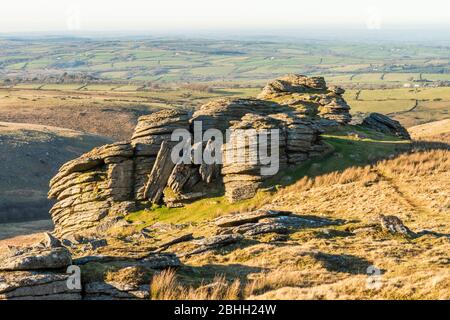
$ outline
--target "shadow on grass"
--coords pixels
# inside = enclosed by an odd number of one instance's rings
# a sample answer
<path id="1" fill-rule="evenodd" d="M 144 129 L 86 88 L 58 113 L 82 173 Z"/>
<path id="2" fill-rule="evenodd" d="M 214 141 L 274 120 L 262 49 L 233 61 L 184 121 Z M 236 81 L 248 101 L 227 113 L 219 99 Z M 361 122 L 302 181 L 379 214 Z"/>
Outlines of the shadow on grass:
<path id="1" fill-rule="evenodd" d="M 404 140 L 378 132 L 356 125 L 349 125 L 335 129 L 333 132 L 325 133 L 322 140 L 333 149 L 330 153 L 322 157 L 311 158 L 300 165 L 290 168 L 284 170 L 274 177 L 269 179 L 265 183 L 266 187 L 277 185 L 284 187 L 295 183 L 305 176 L 312 178 L 334 172 L 341 172 L 351 167 L 363 167 L 369 165 L 373 165 L 380 161 L 388 159 L 394 159 L 403 154 L 415 151 L 450 150 L 450 144 L 445 142 L 418 140 Z"/>
<path id="2" fill-rule="evenodd" d="M 344 254 L 334 254 L 322 253 L 320 252 L 316 254 L 315 253 L 314 258 L 321 262 L 325 268 L 329 271 L 334 272 L 338 272 L 354 274 L 367 274 L 367 269 L 373 264 L 365 259 L 356 256 Z"/>
<path id="3" fill-rule="evenodd" d="M 233 281 L 238 278 L 242 281 L 246 280 L 248 275 L 252 273 L 259 273 L 265 271 L 265 269 L 260 267 L 255 267 L 238 264 L 220 265 L 222 264 L 208 264 L 200 266 L 182 266 L 177 269 L 177 274 L 183 282 L 188 284 L 195 285 L 199 285 L 203 282 L 209 282 L 213 280 L 216 276 L 224 276 L 226 280 Z"/>

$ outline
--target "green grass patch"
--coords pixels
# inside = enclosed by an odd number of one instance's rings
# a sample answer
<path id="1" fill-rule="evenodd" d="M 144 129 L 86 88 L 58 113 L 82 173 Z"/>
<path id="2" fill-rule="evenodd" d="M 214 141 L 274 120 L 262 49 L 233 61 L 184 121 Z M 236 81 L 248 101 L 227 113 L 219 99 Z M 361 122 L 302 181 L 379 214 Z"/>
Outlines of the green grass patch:
<path id="1" fill-rule="evenodd" d="M 373 101 L 349 100 L 347 101 L 351 108 L 351 112 L 365 112 L 363 113 L 376 112 L 386 114 L 394 112 L 400 112 L 410 110 L 415 105 L 415 100 L 397 100 L 377 101 Z"/>
<path id="2" fill-rule="evenodd" d="M 264 204 L 270 198 L 270 193 L 266 191 L 259 191 L 254 198 L 238 202 L 239 203 L 230 203 L 224 196 L 220 196 L 198 200 L 181 208 L 169 208 L 165 206 L 154 206 L 149 209 L 134 212 L 128 215 L 126 219 L 131 222 L 135 222 L 140 221 L 145 223 L 140 226 L 144 227 L 157 222 L 172 223 L 180 223 L 199 222 L 211 219 L 223 215 L 236 212 L 243 212 L 249 210 L 253 210 Z"/>
<path id="3" fill-rule="evenodd" d="M 342 171 L 353 166 L 364 166 L 373 163 L 396 153 L 408 150 L 410 146 L 410 142 L 406 140 L 401 140 L 397 138 L 357 126 L 346 126 L 323 135 L 323 140 L 334 148 L 334 152 L 322 158 L 312 158 L 300 166 L 292 169 L 286 170 L 277 181 L 270 181 L 271 183 L 278 184 L 282 186 L 292 184 L 299 180 L 305 176 L 313 177 L 336 171 Z"/>

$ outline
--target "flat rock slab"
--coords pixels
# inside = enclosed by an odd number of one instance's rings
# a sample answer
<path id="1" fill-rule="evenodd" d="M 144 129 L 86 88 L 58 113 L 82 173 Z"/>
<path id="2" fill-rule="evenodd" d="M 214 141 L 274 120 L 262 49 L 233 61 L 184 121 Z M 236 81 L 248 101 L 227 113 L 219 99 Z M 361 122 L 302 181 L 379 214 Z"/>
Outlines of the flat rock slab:
<path id="1" fill-rule="evenodd" d="M 66 248 L 62 246 L 59 240 L 55 238 L 49 233 L 44 233 L 44 239 L 38 243 L 31 244 L 30 246 L 24 247 L 11 246 L 4 248 L 0 251 L 0 270 L 11 271 L 50 269 L 58 269 L 67 267 L 72 263 L 71 254 Z"/>
<path id="2" fill-rule="evenodd" d="M 86 284 L 85 289 L 85 295 L 84 299 L 89 300 L 105 300 L 128 299 L 132 300 L 137 299 L 147 299 L 149 296 L 149 285 L 145 285 L 130 287 L 125 286 L 125 287 L 120 284 L 114 283 L 97 282 L 94 282 Z"/>
<path id="3" fill-rule="evenodd" d="M 320 217 L 303 215 L 302 216 L 298 215 L 291 215 L 289 216 L 282 216 L 265 218 L 260 220 L 260 222 L 265 223 L 274 223 L 281 224 L 287 227 L 296 228 L 308 228 L 321 227 L 331 225 L 338 225 L 343 223 L 343 220 L 334 220 Z"/>
<path id="4" fill-rule="evenodd" d="M 0 273 L 0 300 L 5 299 L 21 299 L 32 300 L 36 299 L 43 300 L 53 299 L 62 300 L 77 300 L 81 299 L 80 289 L 69 289 L 67 283 L 70 275 L 59 273 L 34 271 L 30 272 L 22 271 L 17 271 L 15 272 L 4 272 Z"/>
<path id="5" fill-rule="evenodd" d="M 173 253 L 150 253 L 150 254 L 140 259 L 134 258 L 117 256 L 95 255 L 88 256 L 82 257 L 75 259 L 73 263 L 77 265 L 84 265 L 88 263 L 95 262 L 101 263 L 116 262 L 121 262 L 126 266 L 141 266 L 146 268 L 155 269 L 162 269 L 172 267 L 177 267 L 181 265 L 179 258 Z"/>
<path id="6" fill-rule="evenodd" d="M 138 265 L 146 268 L 155 269 L 162 269 L 171 267 L 173 268 L 178 267 L 182 264 L 181 263 L 179 259 L 175 254 L 171 253 L 151 253 L 150 255 L 144 258 L 139 260 L 136 265 Z"/>
<path id="7" fill-rule="evenodd" d="M 242 225 L 234 227 L 224 228 L 220 230 L 222 234 L 241 234 L 245 236 L 253 236 L 261 234 L 270 233 L 286 234 L 290 230 L 286 226 L 280 223 L 267 223 L 259 222 L 257 223 L 249 223 Z"/>
<path id="8" fill-rule="evenodd" d="M 256 223 L 261 219 L 273 217 L 284 216 L 288 216 L 293 213 L 287 211 L 267 210 L 258 210 L 254 211 L 240 214 L 229 215 L 221 217 L 215 220 L 215 224 L 219 227 L 233 227 L 241 225 L 248 223 Z"/>

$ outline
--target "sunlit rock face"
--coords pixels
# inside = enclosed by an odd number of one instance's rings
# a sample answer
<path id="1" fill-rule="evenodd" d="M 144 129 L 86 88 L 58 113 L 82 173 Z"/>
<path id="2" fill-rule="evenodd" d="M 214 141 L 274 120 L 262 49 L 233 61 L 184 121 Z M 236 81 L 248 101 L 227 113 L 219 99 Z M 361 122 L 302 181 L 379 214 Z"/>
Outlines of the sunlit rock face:
<path id="1" fill-rule="evenodd" d="M 300 75 L 288 75 L 270 82 L 256 99 L 219 99 L 207 103 L 194 112 L 183 110 L 165 110 L 140 117 L 131 140 L 107 145 L 97 148 L 63 165 L 50 183 L 49 198 L 58 200 L 51 210 L 56 235 L 68 235 L 86 231 L 99 232 L 107 229 L 121 221 L 126 213 L 153 204 L 164 204 L 175 207 L 212 194 L 224 193 L 231 203 L 253 197 L 266 180 L 289 166 L 299 165 L 310 158 L 329 152 L 329 147 L 321 141 L 322 125 L 337 124 L 350 122 L 349 108 L 342 97 L 344 90 L 339 88 L 328 88 L 323 77 L 308 77 Z M 276 139 L 270 135 L 266 148 L 276 147 L 278 153 L 275 162 L 277 170 L 270 174 L 263 174 L 262 169 L 268 165 L 262 162 L 258 154 L 261 141 L 244 140 L 239 146 L 247 158 L 255 160 L 243 163 L 225 158 L 230 142 L 225 140 L 222 146 L 224 159 L 220 164 L 194 163 L 175 163 L 171 157 L 172 151 L 178 141 L 172 141 L 172 133 L 176 130 L 185 130 L 195 141 L 196 127 L 199 123 L 201 136 L 209 129 L 216 129 L 220 132 L 240 135 L 241 130 L 250 130 L 257 133 L 277 131 Z M 211 146 L 213 140 L 203 139 L 197 147 L 203 151 Z"/>

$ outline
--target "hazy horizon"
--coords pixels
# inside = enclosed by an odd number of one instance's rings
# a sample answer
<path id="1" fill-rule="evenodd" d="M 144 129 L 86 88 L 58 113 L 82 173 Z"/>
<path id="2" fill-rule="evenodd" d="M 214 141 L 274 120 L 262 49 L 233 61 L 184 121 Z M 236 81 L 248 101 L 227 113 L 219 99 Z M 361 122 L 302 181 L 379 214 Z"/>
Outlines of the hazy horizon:
<path id="1" fill-rule="evenodd" d="M 125 33 L 184 34 L 195 33 L 201 34 L 214 33 L 248 33 L 263 32 L 279 33 L 285 30 L 299 30 L 303 29 L 320 30 L 327 29 L 334 33 L 336 29 L 350 29 L 360 32 L 364 31 L 405 30 L 410 28 L 432 30 L 441 28 L 450 30 L 450 3 L 442 0 L 429 0 L 425 2 L 417 0 L 403 1 L 377 0 L 354 0 L 309 2 L 290 0 L 280 0 L 275 3 L 268 0 L 226 1 L 202 0 L 193 1 L 171 0 L 154 2 L 111 0 L 90 1 L 86 0 L 62 0 L 57 2 L 48 0 L 37 0 L 33 1 L 17 0 L 3 5 L 0 14 L 0 34 L 35 33 L 79 34 L 92 33 Z"/>
<path id="2" fill-rule="evenodd" d="M 103 31 L 81 30 L 76 32 L 70 31 L 51 31 L 17 32 L 4 33 L 0 31 L 0 38 L 13 39 L 81 38 L 114 40 L 173 39 L 198 39 L 224 41 L 232 40 L 245 41 L 269 41 L 273 42 L 300 41 L 333 41 L 358 42 L 408 42 L 427 43 L 441 45 L 450 45 L 450 26 L 446 27 L 429 25 L 422 27 L 412 25 L 400 27 L 386 27 L 382 29 L 373 30 L 343 26 L 307 26 L 300 28 L 254 28 L 233 30 L 229 29 L 209 29 L 161 31 L 149 30 L 129 31 L 117 30 Z"/>

